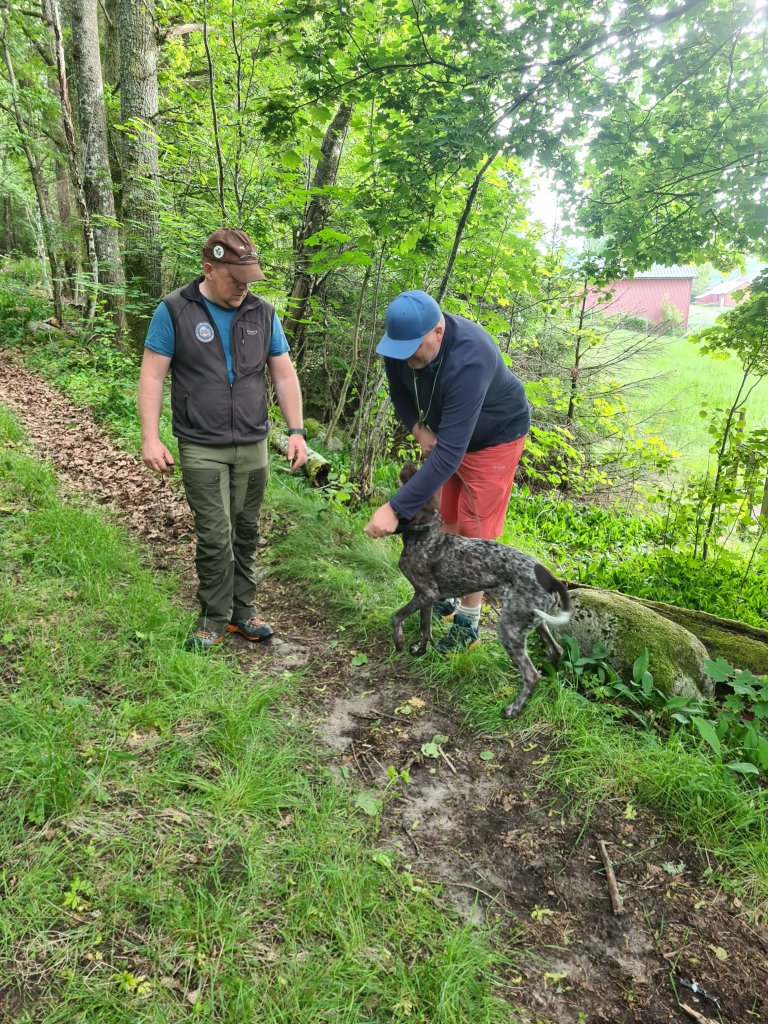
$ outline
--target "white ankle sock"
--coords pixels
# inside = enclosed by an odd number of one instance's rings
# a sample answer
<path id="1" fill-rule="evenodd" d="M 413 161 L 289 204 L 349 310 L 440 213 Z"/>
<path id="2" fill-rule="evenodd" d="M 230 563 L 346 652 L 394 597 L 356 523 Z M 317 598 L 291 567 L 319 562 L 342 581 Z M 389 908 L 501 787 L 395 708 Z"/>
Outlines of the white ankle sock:
<path id="1" fill-rule="evenodd" d="M 469 620 L 474 629 L 478 631 L 481 610 L 481 606 L 479 605 L 475 607 L 467 607 L 460 600 L 456 609 L 456 614 L 460 615 Z"/>

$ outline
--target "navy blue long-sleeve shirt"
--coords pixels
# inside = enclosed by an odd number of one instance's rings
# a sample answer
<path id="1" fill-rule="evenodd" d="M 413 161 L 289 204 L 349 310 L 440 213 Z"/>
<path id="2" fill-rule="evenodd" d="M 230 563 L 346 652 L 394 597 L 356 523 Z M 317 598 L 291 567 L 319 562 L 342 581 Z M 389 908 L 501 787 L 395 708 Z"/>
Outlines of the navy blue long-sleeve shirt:
<path id="1" fill-rule="evenodd" d="M 400 518 L 410 519 L 458 468 L 466 452 L 479 450 L 520 439 L 530 430 L 530 412 L 522 382 L 505 364 L 498 346 L 484 329 L 461 316 L 445 314 L 445 332 L 438 354 L 428 367 L 413 371 L 404 360 L 384 359 L 391 397 L 398 417 L 409 432 L 423 414 L 423 421 L 437 436 L 435 447 L 418 472 L 389 502 Z"/>

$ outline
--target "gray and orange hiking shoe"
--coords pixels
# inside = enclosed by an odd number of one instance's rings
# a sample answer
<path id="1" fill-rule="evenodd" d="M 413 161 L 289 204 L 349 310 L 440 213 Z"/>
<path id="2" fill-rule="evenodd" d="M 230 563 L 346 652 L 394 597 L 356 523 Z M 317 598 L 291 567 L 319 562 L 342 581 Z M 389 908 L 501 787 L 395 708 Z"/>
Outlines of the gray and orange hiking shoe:
<path id="1" fill-rule="evenodd" d="M 447 598 L 433 602 L 432 608 L 433 616 L 447 622 L 453 620 L 458 603 L 455 598 Z"/>
<path id="2" fill-rule="evenodd" d="M 188 636 L 185 642 L 186 649 L 190 651 L 204 652 L 209 650 L 218 645 L 223 641 L 225 634 L 217 629 L 198 627 L 195 631 Z"/>
<path id="3" fill-rule="evenodd" d="M 448 655 L 468 651 L 479 644 L 479 632 L 466 617 L 457 613 L 450 628 L 440 640 L 434 645 L 439 654 Z"/>
<path id="4" fill-rule="evenodd" d="M 226 628 L 228 632 L 237 634 L 250 641 L 267 641 L 273 636 L 274 631 L 270 625 L 254 615 L 248 618 L 239 619 L 229 624 Z"/>

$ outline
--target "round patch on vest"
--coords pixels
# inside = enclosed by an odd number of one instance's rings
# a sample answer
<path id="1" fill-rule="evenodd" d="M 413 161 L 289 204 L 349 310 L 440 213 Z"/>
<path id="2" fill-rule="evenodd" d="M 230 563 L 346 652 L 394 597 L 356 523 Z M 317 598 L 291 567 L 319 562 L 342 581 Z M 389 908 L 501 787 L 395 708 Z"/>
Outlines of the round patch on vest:
<path id="1" fill-rule="evenodd" d="M 204 343 L 209 343 L 215 336 L 214 330 L 210 323 L 206 322 L 199 322 L 195 328 L 195 335 L 198 340 Z"/>

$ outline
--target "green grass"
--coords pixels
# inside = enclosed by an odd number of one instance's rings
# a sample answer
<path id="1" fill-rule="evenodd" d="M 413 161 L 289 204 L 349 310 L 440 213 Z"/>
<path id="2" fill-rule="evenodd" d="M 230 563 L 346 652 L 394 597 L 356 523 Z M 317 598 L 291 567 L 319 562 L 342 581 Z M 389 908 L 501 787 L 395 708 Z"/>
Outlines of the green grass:
<path id="1" fill-rule="evenodd" d="M 15 421 L 0 410 L 0 784 L 4 812 L 0 821 L 0 1015 L 19 1024 L 86 1021 L 164 1024 L 191 1019 L 220 1024 L 426 1022 L 491 1024 L 511 1019 L 498 976 L 505 962 L 491 935 L 451 918 L 426 884 L 416 893 L 395 854 L 390 867 L 374 859 L 372 823 L 353 807 L 352 790 L 331 776 L 330 767 L 286 705 L 301 701 L 302 678 L 245 676 L 226 650 L 205 658 L 184 652 L 181 643 L 190 619 L 173 604 L 179 581 L 152 574 L 124 535 L 88 506 L 61 503 L 52 472 L 28 456 Z"/>
<path id="2" fill-rule="evenodd" d="M 655 378 L 624 394 L 634 422 L 642 423 L 644 427 L 658 428 L 668 445 L 680 454 L 680 469 L 686 473 L 699 473 L 705 470 L 712 458 L 709 452 L 711 439 L 707 431 L 711 412 L 716 408 L 730 408 L 742 377 L 740 362 L 733 356 L 721 359 L 701 354 L 699 347 L 685 337 L 670 336 L 657 340 L 654 350 L 630 367 L 620 367 L 620 381 L 625 382 L 640 379 Z M 752 393 L 749 401 L 747 427 L 751 429 L 768 426 L 768 381 L 763 381 Z M 629 332 L 618 332 L 616 339 L 627 336 Z"/>

